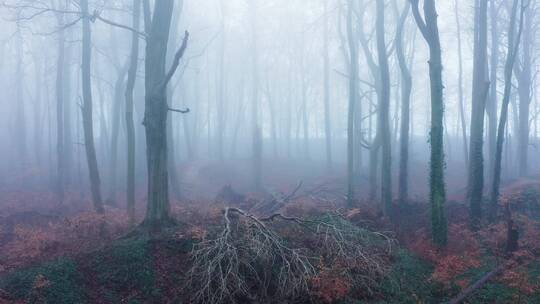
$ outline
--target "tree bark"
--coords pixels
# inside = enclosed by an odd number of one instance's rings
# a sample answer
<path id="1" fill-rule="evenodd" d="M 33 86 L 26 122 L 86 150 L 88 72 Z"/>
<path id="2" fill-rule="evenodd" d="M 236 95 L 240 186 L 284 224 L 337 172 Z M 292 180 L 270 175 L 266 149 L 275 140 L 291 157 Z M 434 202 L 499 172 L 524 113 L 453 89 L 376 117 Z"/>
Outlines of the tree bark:
<path id="1" fill-rule="evenodd" d="M 347 36 L 349 51 L 349 93 L 347 135 L 347 175 L 348 179 L 347 194 L 347 201 L 350 208 L 354 205 L 355 196 L 354 191 L 355 182 L 354 175 L 354 110 L 357 102 L 358 86 L 358 48 L 354 31 L 353 24 L 354 3 L 352 0 L 348 0 L 347 23 Z"/>
<path id="2" fill-rule="evenodd" d="M 16 113 L 15 122 L 16 130 L 15 134 L 17 134 L 15 142 L 16 142 L 17 163 L 24 166 L 27 160 L 26 126 L 25 109 L 24 103 L 23 88 L 24 75 L 23 68 L 24 61 L 23 46 L 23 40 L 20 27 L 17 25 L 17 31 L 15 36 L 16 40 L 16 76 L 15 82 L 16 98 L 16 106 L 15 104 Z"/>
<path id="3" fill-rule="evenodd" d="M 490 182 L 493 177 L 494 160 L 496 148 L 497 126 L 498 93 L 497 93 L 499 57 L 499 35 L 500 35 L 498 27 L 498 12 L 497 3 L 494 1 L 490 1 L 491 46 L 490 67 L 490 80 L 491 82 L 488 102 L 486 108 L 486 113 L 488 117 L 488 129 L 487 133 L 488 151 L 488 160 L 487 177 Z"/>
<path id="4" fill-rule="evenodd" d="M 88 6 L 88 0 L 80 0 L 81 12 L 83 16 L 82 23 L 82 81 L 83 101 L 82 112 L 84 139 L 85 149 L 90 179 L 92 198 L 95 211 L 99 213 L 104 213 L 100 185 L 100 180 L 96 152 L 94 143 L 93 124 L 93 112 L 91 85 L 91 39 L 90 18 Z"/>
<path id="5" fill-rule="evenodd" d="M 410 0 L 413 10 L 413 15 L 420 31 L 429 46 L 430 54 L 429 64 L 431 95 L 431 123 L 430 144 L 431 148 L 430 163 L 430 197 L 432 229 L 432 237 L 435 244 L 442 247 L 446 246 L 447 242 L 447 223 L 445 213 L 446 192 L 444 178 L 443 115 L 444 117 L 444 109 L 442 71 L 442 62 L 441 49 L 437 19 L 438 17 L 435 4 L 435 0 L 424 0 L 424 14 L 425 22 L 420 13 L 417 0 Z"/>
<path id="6" fill-rule="evenodd" d="M 323 68 L 324 78 L 323 82 L 324 90 L 324 95 L 323 99 L 324 105 L 325 133 L 326 155 L 327 170 L 332 170 L 332 141 L 331 124 L 330 101 L 330 86 L 329 63 L 329 32 L 328 9 L 328 0 L 325 0 L 324 5 L 324 29 L 323 36 L 324 34 L 323 51 Z"/>
<path id="7" fill-rule="evenodd" d="M 146 46 L 145 71 L 145 85 L 146 89 L 144 123 L 146 135 L 148 185 L 148 201 L 145 219 L 143 225 L 152 229 L 160 229 L 175 222 L 170 215 L 169 188 L 169 178 L 167 164 L 167 121 L 168 109 L 165 78 L 166 80 L 165 67 L 167 56 L 167 47 L 174 4 L 174 0 L 155 1 L 152 20 L 149 24 L 149 29 Z M 150 14 L 148 5 L 146 5 L 145 15 L 147 20 Z"/>
<path id="8" fill-rule="evenodd" d="M 405 52 L 403 44 L 403 34 L 406 21 L 410 11 L 410 4 L 407 2 L 400 16 L 396 33 L 395 44 L 396 42 L 396 53 L 401 74 L 401 115 L 400 138 L 400 153 L 399 176 L 399 203 L 406 203 L 408 200 L 408 181 L 409 147 L 410 125 L 410 100 L 412 88 L 412 78 L 408 64 L 405 56 Z M 397 12 L 397 4 L 395 0 L 394 3 Z"/>
<path id="9" fill-rule="evenodd" d="M 520 0 L 514 0 L 511 15 L 508 33 L 508 50 L 504 73 L 505 81 L 504 85 L 505 85 L 497 134 L 496 151 L 494 162 L 493 181 L 491 190 L 490 213 L 490 220 L 494 220 L 497 214 L 497 205 L 498 201 L 501 175 L 501 170 L 503 147 L 505 136 L 506 126 L 508 118 L 508 109 L 511 97 L 512 85 L 512 73 L 515 63 L 520 42 L 523 25 L 523 18 L 525 9 L 522 2 L 522 4 L 519 29 L 516 38 L 516 26 L 517 10 Z"/>
<path id="10" fill-rule="evenodd" d="M 135 223 L 135 152 L 135 141 L 134 110 L 134 89 L 136 81 L 136 76 L 138 68 L 139 46 L 139 38 L 137 33 L 133 32 L 131 39 L 131 49 L 129 66 L 126 85 L 125 98 L 126 102 L 125 107 L 126 136 L 127 140 L 127 159 L 126 200 L 127 198 L 126 207 L 128 216 L 131 224 Z M 136 30 L 138 30 L 140 26 L 141 0 L 133 0 L 133 14 L 132 27 Z"/>
<path id="11" fill-rule="evenodd" d="M 521 64 L 515 66 L 517 72 L 519 103 L 519 107 L 518 111 L 519 115 L 518 138 L 518 159 L 519 177 L 525 177 L 528 173 L 528 160 L 529 138 L 530 129 L 529 124 L 532 83 L 532 69 L 533 63 L 532 61 L 531 50 L 533 46 L 532 19 L 532 13 L 528 10 L 525 15 L 525 24 L 523 30 L 523 36 L 521 56 Z"/>
<path id="12" fill-rule="evenodd" d="M 378 111 L 378 121 L 381 138 L 382 157 L 381 172 L 381 198 L 385 214 L 390 215 L 392 207 L 392 189 L 391 166 L 391 138 L 389 121 L 390 103 L 390 76 L 388 58 L 385 37 L 385 1 L 377 1 L 376 33 L 377 39 L 377 48 L 380 77 L 380 89 Z"/>
<path id="13" fill-rule="evenodd" d="M 471 223 L 472 227 L 477 227 L 482 216 L 482 206 L 484 179 L 484 161 L 483 154 L 484 132 L 484 116 L 489 87 L 489 83 L 487 77 L 487 0 L 475 0 L 475 28 L 474 51 L 472 97 L 472 104 L 470 142 L 469 168 L 468 177 L 468 197 L 470 208 Z"/>
<path id="14" fill-rule="evenodd" d="M 64 76 L 65 68 L 65 30 L 60 30 L 58 33 L 58 48 L 56 72 L 56 115 L 57 137 L 57 173 L 56 188 L 59 204 L 63 204 L 64 200 L 65 172 L 65 152 L 64 147 L 65 147 L 64 124 L 64 96 L 65 98 L 64 84 L 66 80 Z M 64 26 L 64 19 L 63 14 L 57 14 L 58 24 L 60 28 Z"/>
<path id="15" fill-rule="evenodd" d="M 458 1 L 460 0 L 455 0 L 455 15 L 457 30 L 458 57 L 458 83 L 459 113 L 459 117 L 461 125 L 465 163 L 468 169 L 469 163 L 469 157 L 467 137 L 467 133 L 465 113 L 464 104 L 463 76 L 463 59 L 462 48 L 461 29 L 461 25 L 459 16 Z"/>

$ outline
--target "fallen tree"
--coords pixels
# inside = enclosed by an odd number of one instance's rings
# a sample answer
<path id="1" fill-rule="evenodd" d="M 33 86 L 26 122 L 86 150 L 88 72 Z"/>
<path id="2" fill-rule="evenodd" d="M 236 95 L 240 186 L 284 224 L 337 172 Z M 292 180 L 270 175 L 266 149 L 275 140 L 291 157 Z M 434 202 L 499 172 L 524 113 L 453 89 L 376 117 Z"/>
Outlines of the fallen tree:
<path id="1" fill-rule="evenodd" d="M 342 279 L 346 281 L 350 289 L 359 288 L 372 294 L 376 289 L 379 281 L 385 277 L 388 272 L 388 259 L 394 242 L 392 238 L 382 233 L 368 231 L 353 225 L 337 213 L 326 213 L 314 219 L 303 219 L 276 213 L 266 217 L 257 217 L 237 208 L 228 207 L 223 210 L 223 225 L 218 228 L 212 239 L 204 240 L 195 246 L 192 253 L 193 264 L 188 274 L 189 280 L 188 285 L 193 295 L 192 302 L 205 303 L 230 303 L 265 302 L 270 299 L 274 302 L 315 297 L 314 281 L 319 278 L 322 272 L 329 269 L 338 270 Z"/>

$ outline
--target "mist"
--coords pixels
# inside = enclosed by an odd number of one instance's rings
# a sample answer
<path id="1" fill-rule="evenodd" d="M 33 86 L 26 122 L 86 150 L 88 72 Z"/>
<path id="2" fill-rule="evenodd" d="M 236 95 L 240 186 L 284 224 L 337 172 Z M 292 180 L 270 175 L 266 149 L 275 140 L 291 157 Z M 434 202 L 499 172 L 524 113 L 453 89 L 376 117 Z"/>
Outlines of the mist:
<path id="1" fill-rule="evenodd" d="M 403 303 L 532 303 L 540 299 L 540 188 L 538 79 L 538 0 L 269 0 L 114 0 L 5 0 L 0 3 L 0 232 L 0 303 L 229 303 Z"/>

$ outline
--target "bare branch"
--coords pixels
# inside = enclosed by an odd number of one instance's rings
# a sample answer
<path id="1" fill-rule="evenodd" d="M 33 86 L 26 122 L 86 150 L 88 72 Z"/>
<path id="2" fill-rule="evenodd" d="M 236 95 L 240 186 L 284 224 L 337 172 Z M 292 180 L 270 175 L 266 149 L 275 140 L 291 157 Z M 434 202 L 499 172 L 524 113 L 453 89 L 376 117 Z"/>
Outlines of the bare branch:
<path id="1" fill-rule="evenodd" d="M 186 114 L 190 112 L 190 110 L 191 109 L 187 108 L 184 110 L 174 109 L 169 107 L 168 110 L 174 112 L 183 113 L 181 114 Z"/>
<path id="2" fill-rule="evenodd" d="M 175 55 L 172 65 L 163 81 L 160 85 L 160 89 L 164 90 L 174 75 L 179 65 L 180 61 L 180 60 L 183 56 L 187 47 L 189 38 L 189 32 L 185 30 L 185 34 L 182 43 L 181 47 L 180 47 Z"/>
<path id="3" fill-rule="evenodd" d="M 102 14 L 96 10 L 91 17 L 93 21 L 94 20 L 96 19 L 101 21 L 109 25 L 127 30 L 137 34 L 143 38 L 145 39 L 147 38 L 147 34 L 128 26 L 121 24 L 115 22 L 104 18 L 100 15 Z"/>

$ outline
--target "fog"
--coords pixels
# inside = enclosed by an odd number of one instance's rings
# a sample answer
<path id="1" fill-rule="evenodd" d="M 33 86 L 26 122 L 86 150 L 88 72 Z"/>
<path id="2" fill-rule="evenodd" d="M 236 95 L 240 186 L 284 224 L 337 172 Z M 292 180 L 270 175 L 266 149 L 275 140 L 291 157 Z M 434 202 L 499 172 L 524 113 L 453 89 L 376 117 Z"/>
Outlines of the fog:
<path id="1" fill-rule="evenodd" d="M 0 9 L 0 221 L 18 212 L 32 212 L 70 218 L 86 211 L 125 220 L 124 232 L 132 228 L 158 230 L 184 220 L 184 208 L 198 210 L 237 206 L 241 217 L 286 214 L 289 201 L 310 201 L 318 210 L 374 210 L 397 235 L 396 240 L 403 242 L 405 218 L 398 219 L 406 206 L 421 206 L 424 232 L 438 249 L 450 243 L 458 205 L 473 232 L 493 224 L 495 217 L 506 223 L 511 209 L 502 206 L 515 184 L 540 184 L 537 75 L 538 71 L 538 0 L 410 0 L 154 0 L 4 0 Z M 210 292 L 194 301 L 223 302 L 262 298 L 242 290 L 242 295 L 222 294 L 221 298 Z M 269 199 L 282 205 L 259 207 Z M 305 210 L 295 215 L 303 218 L 314 215 Z"/>

